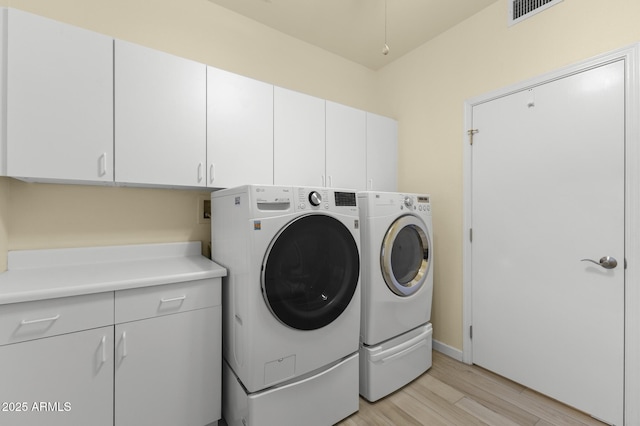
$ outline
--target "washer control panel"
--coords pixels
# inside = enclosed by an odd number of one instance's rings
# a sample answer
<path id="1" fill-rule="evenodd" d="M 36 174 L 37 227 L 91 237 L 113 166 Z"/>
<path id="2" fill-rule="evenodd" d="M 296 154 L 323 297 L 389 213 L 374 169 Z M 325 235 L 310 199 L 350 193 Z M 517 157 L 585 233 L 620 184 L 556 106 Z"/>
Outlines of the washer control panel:
<path id="1" fill-rule="evenodd" d="M 295 202 L 297 210 L 311 210 L 315 211 L 320 210 L 334 210 L 357 211 L 357 196 L 356 192 L 348 191 L 341 191 L 325 188 L 294 187 Z"/>

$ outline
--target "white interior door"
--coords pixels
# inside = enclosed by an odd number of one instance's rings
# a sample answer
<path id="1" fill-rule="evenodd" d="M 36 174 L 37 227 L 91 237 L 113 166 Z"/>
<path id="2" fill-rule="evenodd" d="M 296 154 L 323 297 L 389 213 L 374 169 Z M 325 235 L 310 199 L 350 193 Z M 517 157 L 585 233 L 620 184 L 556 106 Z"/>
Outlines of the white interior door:
<path id="1" fill-rule="evenodd" d="M 624 367 L 624 198 L 625 73 L 623 61 L 617 61 L 474 106 L 472 112 L 473 128 L 478 130 L 472 145 L 472 218 L 473 240 L 471 244 L 472 328 L 473 362 L 613 424 L 623 425 Z M 605 256 L 615 257 L 618 265 L 609 269 L 581 259 L 598 260 Z"/>

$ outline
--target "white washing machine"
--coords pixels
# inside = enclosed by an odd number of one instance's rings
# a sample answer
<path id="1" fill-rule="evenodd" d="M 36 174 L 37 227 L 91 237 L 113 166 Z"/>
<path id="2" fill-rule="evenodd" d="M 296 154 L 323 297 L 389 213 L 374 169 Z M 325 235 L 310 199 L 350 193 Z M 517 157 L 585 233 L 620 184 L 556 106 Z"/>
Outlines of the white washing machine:
<path id="1" fill-rule="evenodd" d="M 223 416 L 229 425 L 266 425 L 333 424 L 358 410 L 358 396 L 360 304 L 360 235 L 357 196 L 353 191 L 332 189 L 254 185 L 212 192 L 212 258 L 229 270 L 223 284 Z"/>
<path id="2" fill-rule="evenodd" d="M 370 401 L 375 401 L 395 391 L 419 376 L 432 366 L 432 327 L 430 323 L 433 288 L 433 243 L 431 206 L 429 195 L 379 192 L 358 192 L 361 223 L 362 277 L 361 343 L 360 354 L 360 394 Z"/>

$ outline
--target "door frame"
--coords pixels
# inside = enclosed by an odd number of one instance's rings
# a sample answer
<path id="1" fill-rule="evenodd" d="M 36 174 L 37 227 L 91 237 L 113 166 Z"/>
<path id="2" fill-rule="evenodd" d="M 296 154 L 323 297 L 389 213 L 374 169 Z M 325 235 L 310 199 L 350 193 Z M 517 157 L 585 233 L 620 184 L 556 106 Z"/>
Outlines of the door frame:
<path id="1" fill-rule="evenodd" d="M 472 324 L 472 266 L 470 232 L 472 221 L 472 147 L 469 141 L 468 130 L 472 129 L 472 110 L 474 106 L 517 92 L 612 62 L 625 60 L 625 258 L 626 266 L 624 279 L 625 287 L 625 320 L 624 411 L 625 425 L 640 424 L 640 407 L 637 403 L 640 398 L 640 320 L 640 262 L 632 261 L 640 258 L 640 44 L 634 44 L 542 75 L 465 101 L 464 107 L 463 152 L 463 342 L 462 361 L 470 365 L 473 360 L 473 350 L 470 328 Z"/>

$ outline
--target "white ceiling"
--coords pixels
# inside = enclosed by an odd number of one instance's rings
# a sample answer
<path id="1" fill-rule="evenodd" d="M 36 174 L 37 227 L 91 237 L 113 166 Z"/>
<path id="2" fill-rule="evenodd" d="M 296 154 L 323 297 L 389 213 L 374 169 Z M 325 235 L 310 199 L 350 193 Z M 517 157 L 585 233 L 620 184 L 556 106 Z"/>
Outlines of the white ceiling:
<path id="1" fill-rule="evenodd" d="M 390 51 L 386 56 L 382 54 L 385 38 L 385 0 L 209 0 L 212 2 L 296 38 L 312 44 L 374 70 L 378 69 L 400 57 L 495 2 L 500 0 L 387 0 L 387 41 Z"/>

